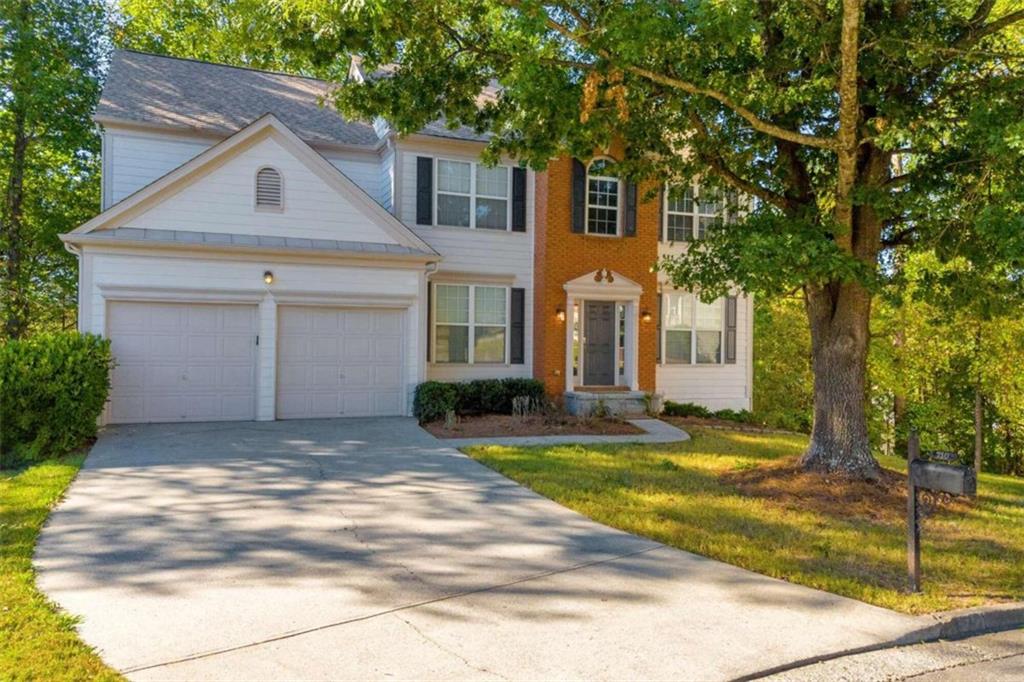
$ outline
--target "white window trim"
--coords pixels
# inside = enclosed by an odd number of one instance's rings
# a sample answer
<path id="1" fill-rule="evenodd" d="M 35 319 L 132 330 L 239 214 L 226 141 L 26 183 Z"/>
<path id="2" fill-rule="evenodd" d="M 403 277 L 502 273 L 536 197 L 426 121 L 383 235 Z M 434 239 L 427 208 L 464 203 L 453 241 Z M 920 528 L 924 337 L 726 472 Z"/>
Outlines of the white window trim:
<path id="1" fill-rule="evenodd" d="M 690 238 L 687 242 L 698 241 L 703 237 L 699 237 L 699 222 L 701 217 L 708 218 L 718 218 L 724 223 L 728 222 L 729 215 L 728 210 L 723 202 L 720 212 L 716 214 L 700 212 L 700 188 L 699 183 L 691 183 L 689 187 L 693 197 L 693 211 L 688 213 L 683 211 L 669 211 L 669 192 L 674 188 L 681 188 L 683 185 L 673 185 L 666 183 L 663 190 L 662 231 L 662 240 L 666 242 L 675 243 L 668 235 L 669 215 L 688 216 L 692 217 L 692 225 Z"/>
<path id="2" fill-rule="evenodd" d="M 720 346 L 719 359 L 717 363 L 697 363 L 697 356 L 697 305 L 699 299 L 696 293 L 678 291 L 672 291 L 661 294 L 665 297 L 674 296 L 688 296 L 692 300 L 689 331 L 691 332 L 690 355 L 690 362 L 668 361 L 667 332 L 672 331 L 685 331 L 683 330 L 669 330 L 667 324 L 669 305 L 662 305 L 662 316 L 660 334 L 661 354 L 660 365 L 666 367 L 717 367 L 725 365 L 726 316 L 726 297 L 721 297 L 715 301 L 721 306 Z M 701 331 L 711 331 L 705 329 Z"/>
<path id="3" fill-rule="evenodd" d="M 285 205 L 285 182 L 284 175 L 277 167 L 270 165 L 259 166 L 253 176 L 253 207 L 255 211 L 261 212 L 280 213 L 284 211 Z M 258 179 L 261 172 L 268 169 L 274 171 L 277 175 L 280 182 L 280 204 L 277 206 L 263 206 L 259 205 L 257 200 L 258 190 Z"/>
<path id="4" fill-rule="evenodd" d="M 608 175 L 593 175 L 590 169 L 595 162 L 604 161 L 615 163 L 614 159 L 607 157 L 594 157 L 587 165 L 585 179 L 584 231 L 584 235 L 595 237 L 613 238 L 622 236 L 623 208 L 623 183 L 621 178 Z M 589 215 L 591 207 L 589 185 L 591 178 L 616 182 L 618 202 L 615 208 L 616 216 L 616 230 L 614 234 L 599 233 L 590 231 Z M 597 206 L 594 208 L 608 209 L 608 206 Z"/>
<path id="5" fill-rule="evenodd" d="M 507 181 L 506 196 L 502 197 L 477 193 L 477 167 L 485 164 L 465 159 L 446 157 L 435 157 L 433 173 L 434 178 L 433 189 L 433 195 L 434 213 L 433 218 L 434 226 L 458 229 L 478 229 L 482 231 L 495 233 L 508 232 L 512 231 L 512 185 L 513 167 L 506 164 L 499 164 L 495 167 L 505 168 Z M 466 164 L 470 165 L 470 193 L 457 192 L 439 189 L 439 165 L 441 161 Z M 470 226 L 451 225 L 440 222 L 440 203 L 437 197 L 441 194 L 470 198 Z M 477 220 L 476 207 L 478 198 L 500 200 L 504 200 L 506 204 L 506 227 L 502 230 L 491 228 L 479 228 L 476 224 Z"/>
<path id="6" fill-rule="evenodd" d="M 428 285 L 433 288 L 431 295 L 430 318 L 431 322 L 430 329 L 430 363 L 448 366 L 456 366 L 477 365 L 495 367 L 510 366 L 511 302 L 511 287 L 497 284 L 437 281 Z M 445 326 L 467 326 L 469 330 L 468 335 L 468 345 L 467 362 L 438 361 L 436 357 L 437 349 L 437 328 L 439 324 L 436 313 L 436 308 L 438 297 L 436 291 L 437 285 L 446 286 L 463 286 L 468 287 L 469 305 L 467 323 L 439 323 Z M 475 362 L 475 330 L 476 326 L 487 327 L 497 327 L 502 325 L 490 324 L 476 324 L 475 319 L 475 290 L 478 286 L 489 288 L 502 288 L 505 292 L 505 325 L 504 360 L 497 362 Z"/>

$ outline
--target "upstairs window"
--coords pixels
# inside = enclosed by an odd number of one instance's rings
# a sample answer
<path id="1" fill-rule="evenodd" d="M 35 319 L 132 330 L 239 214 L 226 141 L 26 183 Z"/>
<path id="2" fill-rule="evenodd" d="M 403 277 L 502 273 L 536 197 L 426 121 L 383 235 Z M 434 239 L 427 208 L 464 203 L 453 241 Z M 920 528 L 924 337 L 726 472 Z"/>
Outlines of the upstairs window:
<path id="1" fill-rule="evenodd" d="M 667 186 L 665 193 L 665 223 L 664 227 L 666 240 L 672 242 L 680 241 L 684 242 L 704 238 L 708 230 L 725 222 L 725 211 L 721 201 L 710 192 L 702 193 L 699 186 Z"/>
<path id="2" fill-rule="evenodd" d="M 596 159 L 588 167 L 587 178 L 586 232 L 590 234 L 607 235 L 617 235 L 619 222 L 620 192 L 620 180 L 610 174 L 610 161 L 603 159 Z"/>
<path id="3" fill-rule="evenodd" d="M 444 226 L 507 231 L 510 223 L 510 172 L 507 166 L 488 167 L 477 163 L 439 159 L 437 163 L 437 189 L 436 194 L 437 224 Z"/>
<path id="4" fill-rule="evenodd" d="M 283 206 L 283 192 L 281 175 L 275 168 L 265 167 L 257 170 L 255 186 L 255 205 L 257 209 L 266 210 L 281 210 Z"/>

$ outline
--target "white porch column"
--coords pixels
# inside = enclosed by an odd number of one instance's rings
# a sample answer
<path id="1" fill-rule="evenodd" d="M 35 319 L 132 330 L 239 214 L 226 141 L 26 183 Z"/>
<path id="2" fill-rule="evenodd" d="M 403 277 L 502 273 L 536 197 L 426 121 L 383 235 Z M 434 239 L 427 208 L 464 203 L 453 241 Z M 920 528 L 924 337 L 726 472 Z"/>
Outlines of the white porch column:
<path id="1" fill-rule="evenodd" d="M 268 291 L 259 304 L 258 320 L 259 338 L 257 376 L 257 401 L 256 418 L 260 421 L 273 421 L 276 416 L 276 350 L 277 328 L 277 302 Z"/>
<path id="2" fill-rule="evenodd" d="M 565 383 L 565 390 L 570 393 L 574 388 L 573 365 L 573 334 L 575 298 L 571 293 L 567 293 L 565 313 L 566 317 L 565 325 L 566 331 L 566 339 L 565 346 L 566 350 L 564 371 Z M 582 318 L 582 308 L 581 310 L 581 320 Z"/>
<path id="3" fill-rule="evenodd" d="M 626 378 L 630 389 L 635 391 L 639 389 L 638 374 L 638 351 L 639 329 L 639 301 L 634 299 L 627 302 L 625 306 L 625 349 L 624 358 Z"/>

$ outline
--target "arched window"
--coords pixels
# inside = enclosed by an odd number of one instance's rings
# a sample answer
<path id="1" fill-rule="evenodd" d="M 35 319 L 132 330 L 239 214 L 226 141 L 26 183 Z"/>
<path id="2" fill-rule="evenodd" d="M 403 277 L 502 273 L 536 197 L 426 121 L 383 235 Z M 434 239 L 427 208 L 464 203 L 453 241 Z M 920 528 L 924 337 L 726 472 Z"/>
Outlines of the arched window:
<path id="1" fill-rule="evenodd" d="M 611 161 L 607 159 L 595 159 L 589 165 L 587 171 L 587 191 L 586 230 L 589 234 L 612 235 L 618 235 L 620 200 L 620 180 L 610 174 Z"/>
<path id="2" fill-rule="evenodd" d="M 271 167 L 263 167 L 257 171 L 255 186 L 255 205 L 257 209 L 281 210 L 283 206 L 283 190 L 281 174 L 275 169 Z"/>

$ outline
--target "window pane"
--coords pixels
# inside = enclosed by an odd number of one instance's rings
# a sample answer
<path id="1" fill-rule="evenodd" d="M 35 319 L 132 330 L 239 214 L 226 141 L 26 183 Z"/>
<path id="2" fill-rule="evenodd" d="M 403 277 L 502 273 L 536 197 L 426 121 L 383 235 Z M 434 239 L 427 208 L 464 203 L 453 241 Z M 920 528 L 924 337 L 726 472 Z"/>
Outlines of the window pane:
<path id="1" fill-rule="evenodd" d="M 597 206 L 618 207 L 618 181 L 605 179 L 595 179 L 591 178 L 588 183 L 588 201 L 591 206 Z"/>
<path id="2" fill-rule="evenodd" d="M 457 192 L 467 194 L 470 192 L 470 180 L 471 164 L 466 162 L 460 162 L 439 160 L 437 165 L 438 173 L 438 190 L 442 191 Z"/>
<path id="3" fill-rule="evenodd" d="M 476 227 L 483 229 L 492 229 L 503 230 L 507 229 L 507 200 L 501 199 L 492 199 L 478 198 L 476 204 Z"/>
<path id="4" fill-rule="evenodd" d="M 439 285 L 435 285 L 435 315 L 437 323 L 469 323 L 469 287 L 465 285 Z"/>
<path id="5" fill-rule="evenodd" d="M 708 330 L 721 331 L 724 305 L 722 299 L 720 299 L 708 304 L 698 301 L 697 306 L 696 327 L 701 330 Z"/>
<path id="6" fill-rule="evenodd" d="M 441 194 L 439 193 L 437 197 L 438 203 L 438 224 L 447 226 L 470 227 L 470 198 L 467 196 L 460 196 Z"/>
<path id="7" fill-rule="evenodd" d="M 673 187 L 669 189 L 668 206 L 670 212 L 693 213 L 693 193 L 691 188 Z"/>
<path id="8" fill-rule="evenodd" d="M 693 231 L 693 217 L 689 215 L 674 214 L 670 213 L 668 216 L 668 230 L 667 235 L 669 241 L 688 241 L 692 239 Z"/>
<path id="9" fill-rule="evenodd" d="M 716 364 L 720 362 L 721 358 L 721 331 L 697 331 L 697 363 L 712 364 Z"/>
<path id="10" fill-rule="evenodd" d="M 715 217 L 707 217 L 701 216 L 699 218 L 697 238 L 700 239 L 704 238 L 708 230 L 713 228 L 720 223 L 719 218 Z"/>
<path id="11" fill-rule="evenodd" d="M 721 210 L 720 203 L 711 197 L 706 198 L 702 197 L 699 202 L 699 209 L 701 214 L 712 215 L 718 215 Z"/>
<path id="12" fill-rule="evenodd" d="M 618 213 L 616 209 L 602 208 L 591 207 L 588 211 L 588 215 L 587 232 L 595 234 L 600 234 L 613 235 L 617 234 L 617 217 Z"/>
<path id="13" fill-rule="evenodd" d="M 504 362 L 505 356 L 505 327 L 488 327 L 476 326 L 475 330 L 474 363 L 497 363 Z"/>
<path id="14" fill-rule="evenodd" d="M 451 363 L 468 363 L 468 348 L 469 328 L 465 326 L 436 325 L 436 343 L 435 358 L 436 362 Z"/>
<path id="15" fill-rule="evenodd" d="M 507 197 L 508 189 L 508 168 L 503 166 L 493 168 L 477 165 L 477 184 L 476 191 L 478 196 L 483 195 L 497 197 Z"/>
<path id="16" fill-rule="evenodd" d="M 474 315 L 476 324 L 504 325 L 506 321 L 506 289 L 501 287 L 491 287 L 477 286 L 475 290 L 475 306 Z"/>
<path id="17" fill-rule="evenodd" d="M 665 325 L 666 329 L 690 329 L 692 322 L 692 304 L 693 300 L 691 296 L 687 294 L 674 293 L 665 295 L 663 302 L 665 309 Z"/>
<path id="18" fill-rule="evenodd" d="M 671 363 L 682 363 L 689 364 L 691 360 L 691 345 L 692 331 L 666 330 L 665 337 L 665 354 L 666 362 Z"/>

